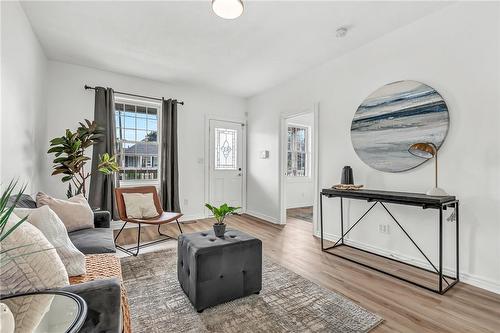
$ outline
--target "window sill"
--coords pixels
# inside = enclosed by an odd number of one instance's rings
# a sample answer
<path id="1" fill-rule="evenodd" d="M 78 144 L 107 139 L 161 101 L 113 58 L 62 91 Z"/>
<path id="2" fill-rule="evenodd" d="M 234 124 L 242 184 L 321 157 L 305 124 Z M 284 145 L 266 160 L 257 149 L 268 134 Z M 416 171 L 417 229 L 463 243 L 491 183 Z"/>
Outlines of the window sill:
<path id="1" fill-rule="evenodd" d="M 148 186 L 154 186 L 158 188 L 160 187 L 160 182 L 157 180 L 128 180 L 124 181 L 120 181 L 120 187 L 129 187 Z"/>

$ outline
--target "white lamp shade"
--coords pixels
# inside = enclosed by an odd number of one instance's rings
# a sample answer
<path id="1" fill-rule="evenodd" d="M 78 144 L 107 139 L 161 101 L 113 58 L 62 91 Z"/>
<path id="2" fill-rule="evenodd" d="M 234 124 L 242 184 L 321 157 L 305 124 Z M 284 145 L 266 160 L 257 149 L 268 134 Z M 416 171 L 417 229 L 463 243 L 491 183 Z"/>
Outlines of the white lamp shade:
<path id="1" fill-rule="evenodd" d="M 243 8 L 244 8 L 243 4 L 241 0 L 212 0 L 212 7 L 215 14 L 222 18 L 227 19 L 234 19 L 240 16 L 243 12 Z"/>

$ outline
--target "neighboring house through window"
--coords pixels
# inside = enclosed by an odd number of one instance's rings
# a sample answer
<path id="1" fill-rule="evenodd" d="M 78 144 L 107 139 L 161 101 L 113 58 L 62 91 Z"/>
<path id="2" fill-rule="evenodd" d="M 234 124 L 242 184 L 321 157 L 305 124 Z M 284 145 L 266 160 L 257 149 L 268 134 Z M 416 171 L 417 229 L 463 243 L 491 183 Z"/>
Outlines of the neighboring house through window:
<path id="1" fill-rule="evenodd" d="M 310 157 L 309 138 L 309 131 L 308 127 L 295 125 L 288 125 L 288 143 L 287 166 L 287 176 L 296 177 L 309 177 L 309 161 Z"/>
<path id="2" fill-rule="evenodd" d="M 159 161 L 158 157 L 159 117 L 160 104 L 147 101 L 135 100 L 123 98 L 116 96 L 115 101 L 116 141 L 117 149 L 117 153 L 120 165 L 120 181 L 126 184 L 150 183 L 156 185 L 158 182 Z"/>

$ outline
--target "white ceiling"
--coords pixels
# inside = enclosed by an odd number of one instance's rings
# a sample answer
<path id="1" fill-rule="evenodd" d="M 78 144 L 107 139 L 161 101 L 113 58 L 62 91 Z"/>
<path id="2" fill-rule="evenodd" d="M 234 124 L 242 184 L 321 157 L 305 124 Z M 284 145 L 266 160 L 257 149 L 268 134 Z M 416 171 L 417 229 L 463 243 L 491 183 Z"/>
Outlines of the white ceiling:
<path id="1" fill-rule="evenodd" d="M 48 57 L 52 59 L 170 83 L 194 84 L 212 88 L 237 96 L 248 97 L 274 86 L 308 69 L 347 52 L 445 6 L 445 2 L 319 2 L 307 1 L 293 2 L 245 1 L 245 13 L 237 20 L 225 20 L 215 16 L 211 10 L 211 1 L 204 1 L 150 2 L 22 2 L 23 7 Z M 350 30 L 345 38 L 336 38 L 336 29 L 340 26 L 348 26 Z"/>

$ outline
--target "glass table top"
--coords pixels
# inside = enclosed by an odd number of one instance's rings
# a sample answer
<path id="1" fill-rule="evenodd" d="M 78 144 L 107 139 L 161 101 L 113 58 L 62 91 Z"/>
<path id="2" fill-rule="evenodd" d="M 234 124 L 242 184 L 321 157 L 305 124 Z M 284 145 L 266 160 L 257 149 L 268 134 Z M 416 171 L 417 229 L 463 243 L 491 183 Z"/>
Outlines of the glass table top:
<path id="1" fill-rule="evenodd" d="M 87 310 L 85 302 L 78 296 L 70 293 L 62 292 L 43 292 L 30 294 L 18 295 L 2 299 L 1 302 L 7 305 L 12 313 L 14 318 L 16 332 L 51 333 L 77 332 L 81 327 L 85 319 Z"/>

